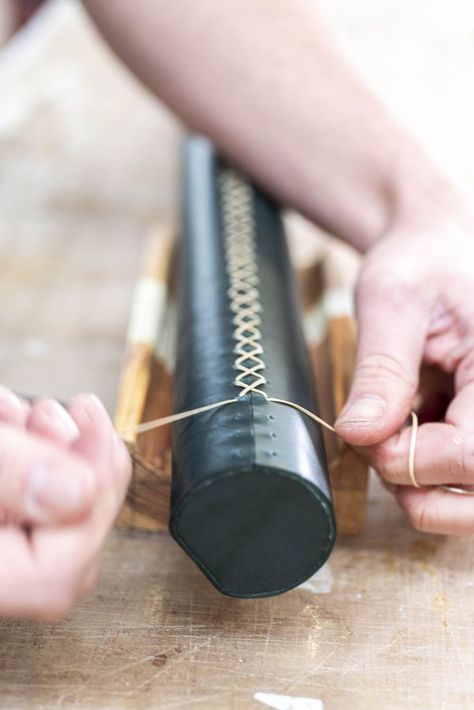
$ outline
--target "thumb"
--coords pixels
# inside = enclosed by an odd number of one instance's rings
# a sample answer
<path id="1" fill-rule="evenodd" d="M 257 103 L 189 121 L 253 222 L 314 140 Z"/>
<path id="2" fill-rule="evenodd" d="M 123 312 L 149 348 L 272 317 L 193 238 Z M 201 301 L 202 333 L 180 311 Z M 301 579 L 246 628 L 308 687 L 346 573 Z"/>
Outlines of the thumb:
<path id="1" fill-rule="evenodd" d="M 419 372 L 428 326 L 429 307 L 427 299 L 422 297 L 401 278 L 378 271 L 375 275 L 362 274 L 357 287 L 356 300 L 359 334 L 356 366 L 350 394 L 347 403 L 336 423 L 336 432 L 350 444 L 361 446 L 376 444 L 398 431 L 409 414 L 418 385 Z"/>
<path id="2" fill-rule="evenodd" d="M 76 455 L 65 450 L 24 430 L 3 425 L 0 429 L 0 509 L 7 520 L 15 520 L 32 524 L 56 524 L 69 522 L 85 515 L 90 509 L 94 499 L 95 487 L 94 475 L 90 466 Z"/>

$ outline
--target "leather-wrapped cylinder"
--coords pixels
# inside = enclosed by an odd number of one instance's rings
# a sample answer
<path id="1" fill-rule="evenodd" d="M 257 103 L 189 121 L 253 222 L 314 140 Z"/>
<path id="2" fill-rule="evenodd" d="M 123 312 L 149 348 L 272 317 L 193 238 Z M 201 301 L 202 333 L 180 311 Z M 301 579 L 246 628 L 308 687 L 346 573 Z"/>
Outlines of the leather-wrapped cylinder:
<path id="1" fill-rule="evenodd" d="M 311 366 L 302 329 L 295 283 L 279 210 L 271 200 L 218 157 L 209 141 L 193 136 L 185 146 L 182 235 L 179 251 L 179 291 L 177 356 L 175 375 L 174 412 L 180 412 L 236 397 L 236 402 L 173 424 L 173 471 L 170 532 L 222 594 L 247 598 L 268 596 L 285 592 L 311 577 L 325 562 L 334 544 L 335 525 L 321 428 L 314 421 L 289 406 L 267 401 L 272 397 L 291 401 L 317 412 Z"/>

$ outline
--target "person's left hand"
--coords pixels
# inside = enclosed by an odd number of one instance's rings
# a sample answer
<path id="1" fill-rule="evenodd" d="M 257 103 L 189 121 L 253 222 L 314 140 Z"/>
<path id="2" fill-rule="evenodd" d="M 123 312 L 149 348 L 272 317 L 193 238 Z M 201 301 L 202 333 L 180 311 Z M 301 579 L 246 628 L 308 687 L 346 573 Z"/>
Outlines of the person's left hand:
<path id="1" fill-rule="evenodd" d="M 91 591 L 98 580 L 104 540 L 121 507 L 130 478 L 131 464 L 127 449 L 116 433 L 103 405 L 94 395 L 76 395 L 66 409 L 53 399 L 42 399 L 31 405 L 17 397 L 7 388 L 0 386 L 0 558 L 0 614 L 49 620 L 63 617 L 76 601 Z"/>

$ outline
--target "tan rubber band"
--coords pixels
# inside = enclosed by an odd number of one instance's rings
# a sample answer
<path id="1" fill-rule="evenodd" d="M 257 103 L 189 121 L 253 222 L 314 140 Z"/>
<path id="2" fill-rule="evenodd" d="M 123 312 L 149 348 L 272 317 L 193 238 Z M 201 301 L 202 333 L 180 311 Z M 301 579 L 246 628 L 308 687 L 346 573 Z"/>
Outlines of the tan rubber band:
<path id="1" fill-rule="evenodd" d="M 411 485 L 416 488 L 420 488 L 421 486 L 417 481 L 415 475 L 415 457 L 417 440 L 418 428 L 418 415 L 413 411 L 411 412 L 412 426 L 409 448 L 408 465 L 408 473 Z"/>
<path id="2" fill-rule="evenodd" d="M 459 494 L 457 495 L 473 496 L 474 494 L 474 490 L 467 489 L 457 486 L 453 486 L 444 484 L 439 486 L 441 488 L 450 493 Z"/>
<path id="3" fill-rule="evenodd" d="M 422 487 L 417 481 L 415 475 L 415 456 L 419 423 L 417 414 L 413 411 L 411 413 L 412 425 L 412 429 L 411 433 L 409 451 L 408 472 L 411 485 L 416 488 L 420 488 Z M 449 493 L 467 496 L 474 496 L 474 490 L 467 489 L 456 485 L 440 484 L 442 485 L 435 486 L 444 490 Z"/>

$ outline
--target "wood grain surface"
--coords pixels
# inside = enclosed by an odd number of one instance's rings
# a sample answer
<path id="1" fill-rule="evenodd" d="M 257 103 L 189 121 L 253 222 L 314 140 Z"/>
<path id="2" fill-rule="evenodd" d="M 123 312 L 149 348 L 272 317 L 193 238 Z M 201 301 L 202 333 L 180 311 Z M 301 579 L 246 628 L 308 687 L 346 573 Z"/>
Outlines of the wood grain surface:
<path id="1" fill-rule="evenodd" d="M 9 709 L 50 710 L 57 708 L 133 710 L 192 708 L 264 708 L 255 693 L 322 699 L 325 710 L 465 709 L 474 706 L 473 539 L 440 539 L 411 531 L 389 494 L 372 480 L 367 521 L 362 536 L 339 541 L 328 566 L 312 583 L 280 597 L 252 602 L 220 597 L 171 539 L 163 535 L 114 531 L 108 541 L 101 583 L 95 594 L 61 623 L 50 625 L 0 620 L 0 707 Z M 96 390 L 113 412 L 132 290 L 139 268 L 142 239 L 151 223 L 173 212 L 178 129 L 170 117 L 151 100 L 105 50 L 74 2 L 62 0 L 37 22 L 36 31 L 23 38 L 23 47 L 0 57 L 0 271 L 2 338 L 0 342 L 0 380 L 24 392 L 53 394 L 65 399 L 77 390 Z M 443 4 L 420 0 L 403 13 L 395 0 L 337 0 L 331 9 L 348 31 L 354 54 L 373 83 L 460 177 L 473 182 L 472 156 L 467 147 L 472 133 L 473 107 L 466 86 L 466 66 L 473 63 L 472 3 Z"/>

